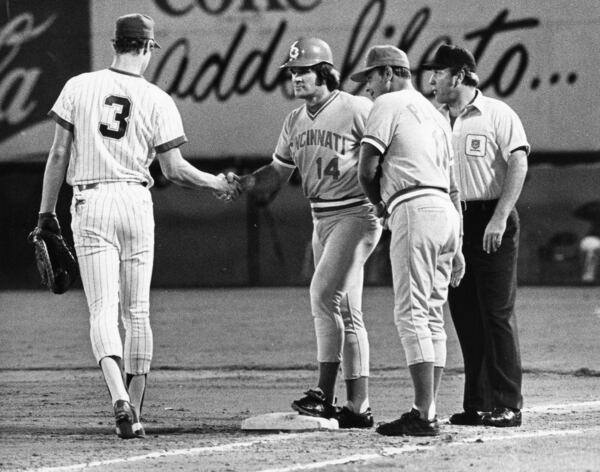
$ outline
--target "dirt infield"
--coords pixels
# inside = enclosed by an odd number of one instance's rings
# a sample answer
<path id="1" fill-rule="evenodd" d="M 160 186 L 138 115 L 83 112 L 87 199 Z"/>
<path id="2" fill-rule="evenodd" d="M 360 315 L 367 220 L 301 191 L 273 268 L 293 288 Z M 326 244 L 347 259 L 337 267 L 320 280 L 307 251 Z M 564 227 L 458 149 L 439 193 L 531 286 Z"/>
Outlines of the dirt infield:
<path id="1" fill-rule="evenodd" d="M 0 470 L 130 470 L 275 471 L 310 470 L 347 471 L 396 470 L 412 471 L 439 470 L 521 470 L 525 471 L 600 470 L 600 376 L 598 372 L 600 320 L 593 312 L 600 303 L 598 289 L 521 289 L 519 295 L 519 324 L 525 373 L 524 384 L 525 407 L 523 427 L 509 430 L 442 425 L 442 434 L 435 438 L 384 438 L 369 430 L 268 434 L 241 432 L 240 423 L 246 417 L 273 411 L 288 411 L 290 401 L 315 382 L 313 335 L 306 288 L 280 289 L 154 290 L 152 297 L 152 313 L 155 338 L 155 361 L 143 414 L 148 436 L 145 440 L 121 441 L 114 435 L 108 394 L 90 353 L 85 302 L 79 290 L 57 297 L 44 292 L 0 292 L 0 391 L 3 413 L 0 422 Z M 377 421 L 393 419 L 409 407 L 412 400 L 412 388 L 391 318 L 391 288 L 366 288 L 364 306 L 372 344 L 371 402 Z M 438 408 L 442 419 L 460 408 L 462 387 L 461 359 L 454 331 L 449 323 L 448 368 L 443 381 Z M 338 397 L 346 395 L 340 382 Z"/>

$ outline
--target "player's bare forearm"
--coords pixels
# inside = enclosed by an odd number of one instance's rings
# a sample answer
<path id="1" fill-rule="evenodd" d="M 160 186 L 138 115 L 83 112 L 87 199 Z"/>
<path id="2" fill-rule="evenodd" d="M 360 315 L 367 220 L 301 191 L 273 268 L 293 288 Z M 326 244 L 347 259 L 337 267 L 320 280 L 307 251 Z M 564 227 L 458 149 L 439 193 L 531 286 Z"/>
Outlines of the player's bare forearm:
<path id="1" fill-rule="evenodd" d="M 66 170 L 68 166 L 70 155 L 70 150 L 72 139 L 72 133 L 56 124 L 54 140 L 46 164 L 43 181 L 42 195 L 40 207 L 40 213 L 54 213 L 60 189 L 64 181 Z"/>
<path id="2" fill-rule="evenodd" d="M 380 167 L 379 163 L 381 155 L 375 147 L 367 143 L 361 145 L 359 161 L 359 182 L 368 199 L 375 205 L 379 204 L 381 200 L 380 183 Z"/>
<path id="3" fill-rule="evenodd" d="M 292 172 L 293 171 L 277 167 L 273 162 L 260 168 L 250 174 L 246 175 L 240 177 L 240 181 L 243 191 L 262 194 L 270 194 L 277 191 L 282 187 L 283 183 L 287 181 Z"/>
<path id="4" fill-rule="evenodd" d="M 62 166 L 62 161 L 57 159 L 51 154 L 48 159 L 44 176 L 41 202 L 40 207 L 40 213 L 55 212 L 59 192 L 65 177 L 66 166 Z"/>
<path id="5" fill-rule="evenodd" d="M 221 176 L 217 176 L 200 170 L 196 168 L 182 157 L 179 149 L 175 148 L 163 153 L 159 154 L 158 157 L 161 169 L 168 180 L 182 187 L 200 190 L 204 189 L 218 191 L 227 191 L 227 181 Z"/>

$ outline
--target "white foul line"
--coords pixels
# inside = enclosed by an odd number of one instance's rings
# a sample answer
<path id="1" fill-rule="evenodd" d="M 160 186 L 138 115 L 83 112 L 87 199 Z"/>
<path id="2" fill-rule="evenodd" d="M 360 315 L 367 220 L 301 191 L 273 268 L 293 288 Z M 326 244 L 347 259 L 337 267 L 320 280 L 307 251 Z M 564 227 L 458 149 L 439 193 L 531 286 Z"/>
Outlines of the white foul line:
<path id="1" fill-rule="evenodd" d="M 589 401 L 587 402 L 577 402 L 562 404 L 558 404 L 542 405 L 525 408 L 522 410 L 525 412 L 543 412 L 555 410 L 570 410 L 579 408 L 583 408 L 587 409 L 596 407 L 600 407 L 600 401 Z"/>
<path id="2" fill-rule="evenodd" d="M 409 445 L 399 448 L 383 448 L 381 453 L 362 454 L 331 460 L 319 462 L 313 462 L 305 464 L 298 464 L 288 467 L 269 469 L 264 469 L 257 472 L 288 472 L 319 469 L 329 466 L 346 464 L 356 462 L 367 462 L 371 460 L 386 458 L 411 452 L 420 452 L 435 449 L 440 449 L 440 444 L 434 445 Z M 551 431 L 536 431 L 498 436 L 492 436 L 483 438 L 480 436 L 468 438 L 450 443 L 444 443 L 443 447 L 454 447 L 467 445 L 479 441 L 489 442 L 513 439 L 538 438 L 552 436 L 564 436 L 575 435 L 592 432 L 600 431 L 600 427 L 593 427 L 591 428 L 582 428 L 573 430 Z"/>
<path id="3" fill-rule="evenodd" d="M 250 447 L 256 444 L 281 441 L 296 439 L 301 437 L 313 436 L 319 434 L 315 432 L 311 433 L 305 433 L 287 434 L 280 434 L 265 436 L 250 441 L 238 442 L 223 445 L 161 451 L 154 452 L 142 455 L 123 458 L 119 458 L 75 464 L 67 466 L 49 467 L 34 469 L 31 471 L 40 472 L 60 472 L 75 471 L 93 467 L 104 466 L 112 464 L 118 464 L 142 461 L 149 459 L 162 458 L 172 456 L 187 456 L 200 455 L 204 453 L 224 452 L 236 449 Z"/>
<path id="4" fill-rule="evenodd" d="M 88 468 L 117 464 L 136 462 L 152 459 L 176 456 L 192 456 L 215 452 L 224 452 L 237 449 L 247 448 L 260 443 L 285 441 L 294 439 L 320 435 L 322 431 L 316 432 L 290 433 L 264 436 L 253 440 L 213 446 L 159 451 L 137 456 L 95 461 L 64 466 L 31 469 L 32 472 L 61 472 L 76 471 Z M 300 464 L 282 468 L 266 469 L 259 472 L 287 472 L 316 469 L 332 465 L 339 465 L 354 462 L 370 460 L 417 451 L 423 451 L 439 447 L 439 445 L 429 446 L 408 445 L 401 448 L 386 448 L 380 453 L 360 454 L 318 463 Z M 589 432 L 600 431 L 600 427 L 593 428 L 555 431 L 537 431 L 486 437 L 484 441 L 495 441 L 511 439 L 574 435 Z M 542 412 L 556 410 L 592 409 L 600 406 L 600 401 L 590 401 L 561 404 L 540 405 L 523 409 L 524 412 Z M 470 444 L 483 438 L 479 436 L 472 438 L 466 438 L 446 445 L 446 447 Z"/>

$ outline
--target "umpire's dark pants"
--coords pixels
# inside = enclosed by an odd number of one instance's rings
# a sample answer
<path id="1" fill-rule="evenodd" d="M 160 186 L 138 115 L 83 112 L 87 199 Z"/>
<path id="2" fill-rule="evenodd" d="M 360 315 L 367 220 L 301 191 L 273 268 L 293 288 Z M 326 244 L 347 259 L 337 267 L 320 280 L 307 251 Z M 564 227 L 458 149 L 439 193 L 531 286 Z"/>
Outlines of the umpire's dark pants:
<path id="1" fill-rule="evenodd" d="M 465 410 L 491 411 L 495 407 L 521 409 L 522 405 L 521 385 L 522 373 L 515 315 L 515 304 L 517 280 L 517 264 L 519 229 L 518 212 L 514 208 L 507 220 L 507 226 L 498 252 L 487 254 L 483 249 L 483 236 L 485 229 L 493 214 L 497 201 L 467 202 L 463 215 L 464 223 L 463 252 L 466 260 L 466 273 L 459 286 L 449 291 L 449 306 L 462 351 L 465 369 L 465 382 L 463 406 Z"/>

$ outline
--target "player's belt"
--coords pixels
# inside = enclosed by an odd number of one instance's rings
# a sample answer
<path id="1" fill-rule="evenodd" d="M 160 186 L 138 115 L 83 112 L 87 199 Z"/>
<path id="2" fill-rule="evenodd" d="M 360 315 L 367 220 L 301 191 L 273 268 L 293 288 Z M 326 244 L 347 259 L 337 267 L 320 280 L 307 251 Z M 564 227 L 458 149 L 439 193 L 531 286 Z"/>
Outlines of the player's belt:
<path id="1" fill-rule="evenodd" d="M 132 185 L 141 185 L 147 188 L 148 184 L 147 182 L 133 181 L 110 181 L 108 182 L 98 182 L 83 184 L 79 184 L 75 185 L 78 191 L 82 191 L 97 188 L 101 184 L 122 183 L 126 183 Z"/>
<path id="2" fill-rule="evenodd" d="M 448 194 L 448 190 L 442 187 L 430 186 L 416 186 L 403 189 L 395 193 L 388 199 L 387 206 L 389 214 L 398 205 L 403 202 L 422 196 L 429 195 L 433 195 L 441 193 Z"/>
<path id="3" fill-rule="evenodd" d="M 87 189 L 93 189 L 98 187 L 99 183 L 91 183 L 87 184 L 83 184 L 77 185 L 76 186 L 79 191 L 89 190 Z"/>
<path id="4" fill-rule="evenodd" d="M 340 199 L 328 200 L 317 198 L 311 198 L 310 203 L 312 211 L 317 213 L 340 210 L 362 205 L 368 204 L 368 199 L 364 196 L 360 196 L 356 197 L 349 197 Z"/>

